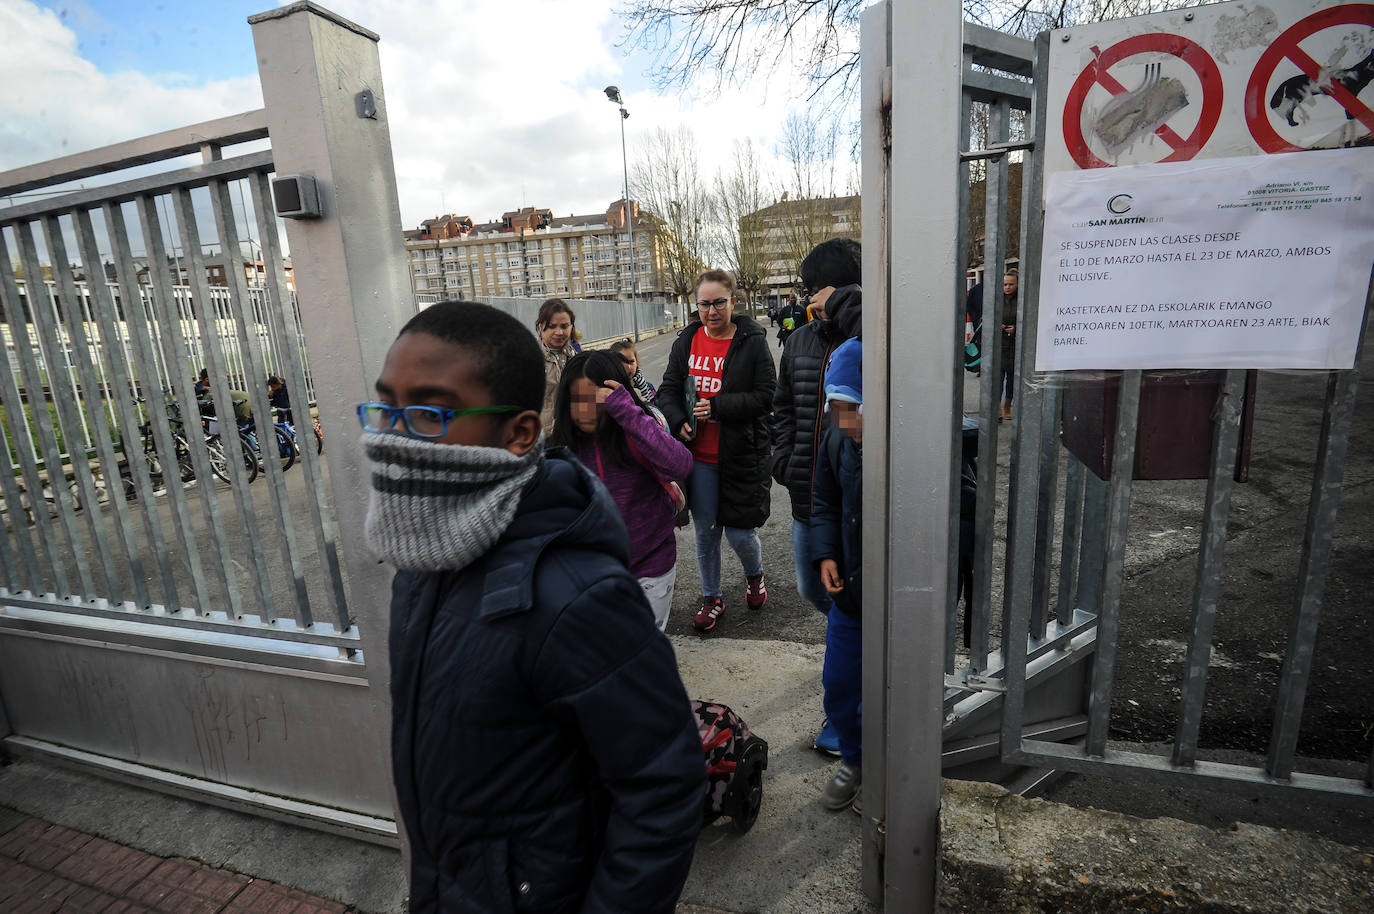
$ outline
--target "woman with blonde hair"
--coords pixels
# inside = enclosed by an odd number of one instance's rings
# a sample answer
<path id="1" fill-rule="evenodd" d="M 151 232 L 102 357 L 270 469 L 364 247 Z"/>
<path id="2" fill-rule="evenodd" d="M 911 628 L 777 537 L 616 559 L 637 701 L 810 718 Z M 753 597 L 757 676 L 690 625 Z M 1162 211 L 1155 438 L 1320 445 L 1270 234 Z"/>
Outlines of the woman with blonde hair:
<path id="1" fill-rule="evenodd" d="M 569 358 L 581 352 L 579 342 L 580 336 L 575 327 L 575 314 L 565 301 L 555 297 L 546 300 L 541 306 L 536 318 L 535 329 L 540 340 L 545 360 L 546 378 L 544 398 L 540 416 L 546 436 L 553 430 L 555 399 L 563 370 Z"/>

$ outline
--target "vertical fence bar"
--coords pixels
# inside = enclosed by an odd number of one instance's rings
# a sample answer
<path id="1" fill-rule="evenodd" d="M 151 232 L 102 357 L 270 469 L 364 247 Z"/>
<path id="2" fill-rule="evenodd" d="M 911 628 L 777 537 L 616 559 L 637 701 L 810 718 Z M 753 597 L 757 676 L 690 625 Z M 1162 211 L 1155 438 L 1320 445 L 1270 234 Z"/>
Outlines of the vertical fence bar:
<path id="1" fill-rule="evenodd" d="M 1191 766 L 1196 761 L 1197 740 L 1204 703 L 1212 636 L 1221 584 L 1221 577 L 1239 437 L 1245 374 L 1245 369 L 1231 369 L 1226 372 L 1215 415 L 1208 482 L 1186 660 L 1182 685 L 1178 726 L 1172 752 L 1174 765 Z"/>
<path id="2" fill-rule="evenodd" d="M 1050 582 L 1054 536 L 1055 504 L 1057 500 L 1059 472 L 1058 422 L 1059 410 L 1059 390 L 1056 382 L 1052 380 L 1042 389 L 1040 411 L 1041 431 L 1039 443 L 1039 479 L 1037 490 L 1035 549 L 1032 594 L 1032 629 L 1038 638 L 1044 638 L 1050 614 Z M 1039 261 L 1038 253 L 1032 260 Z"/>
<path id="3" fill-rule="evenodd" d="M 49 386 L 61 425 L 86 439 L 87 427 L 80 401 L 95 402 L 98 406 L 91 412 L 98 423 L 96 431 L 105 444 L 98 454 L 113 454 L 98 402 L 99 385 L 90 364 L 90 347 L 87 340 L 78 296 L 68 265 L 70 261 L 58 216 L 46 215 L 41 222 L 58 292 L 55 316 L 65 323 L 70 345 L 63 338 L 62 325 L 39 323 L 49 335 L 44 344 L 54 353 L 49 360 L 62 356 L 63 380 L 70 382 L 72 373 L 65 367 L 69 360 L 76 364 L 86 398 L 77 398 L 74 382 L 67 391 L 53 384 L 51 363 Z M 104 595 L 113 604 L 123 603 L 124 588 L 114 560 L 100 506 L 86 446 L 74 446 L 72 435 L 66 435 L 68 456 L 80 493 L 81 506 L 90 535 L 91 550 L 100 566 L 105 583 Z"/>
<path id="4" fill-rule="evenodd" d="M 27 496 L 29 520 L 25 515 L 24 498 L 13 481 L 12 463 L 4 464 L 5 496 L 10 507 L 10 520 L 27 563 L 31 552 L 33 560 L 28 587 L 33 592 L 46 592 L 49 588 L 63 597 L 71 592 L 52 526 L 48 521 L 37 462 L 37 450 L 13 370 L 8 364 L 0 373 L 0 402 L 4 405 L 9 433 L 14 445 Z M 0 227 L 0 311 L 9 330 L 21 371 L 27 371 L 32 355 L 27 324 L 14 275 L 10 267 L 11 259 L 2 227 Z M 32 528 L 37 534 L 38 550 L 34 553 L 27 528 Z M 21 536 L 21 526 L 26 528 Z"/>
<path id="5" fill-rule="evenodd" d="M 299 407 L 293 401 L 293 413 L 301 449 L 302 469 L 305 475 L 307 508 L 328 584 L 326 594 L 339 627 L 346 630 L 351 624 L 343 581 L 334 513 L 330 510 L 322 472 L 322 462 L 316 451 L 312 430 L 304 362 L 305 350 L 298 337 L 299 313 L 286 286 L 280 242 L 276 230 L 267 174 L 259 173 L 250 178 L 250 189 L 255 213 L 259 221 L 259 233 L 266 270 L 266 292 L 271 296 L 264 310 L 268 322 L 285 342 L 280 350 L 288 391 L 301 391 Z"/>
<path id="6" fill-rule="evenodd" d="M 1097 644 L 1093 669 L 1085 750 L 1088 755 L 1100 757 L 1105 753 L 1118 636 L 1121 598 L 1124 582 L 1124 562 L 1135 455 L 1142 372 L 1137 369 L 1122 372 L 1111 468 L 1112 475 L 1108 489 L 1107 539 L 1102 580 L 1102 606 L 1098 615 Z"/>
<path id="7" fill-rule="evenodd" d="M 1006 208 L 1004 203 L 1008 170 L 1004 156 L 985 162 L 985 231 L 983 297 L 983 323 L 980 395 L 980 417 L 977 478 L 978 488 L 974 534 L 973 578 L 970 672 L 980 673 L 986 670 L 988 662 L 991 595 L 992 591 L 995 505 L 997 473 L 1001 339 L 1000 320 L 1002 300 L 1000 271 L 1004 269 L 1006 245 Z M 1008 135 L 1008 106 L 1004 100 L 988 106 L 988 144 L 1005 143 Z M 1000 273 L 993 279 L 990 272 L 995 268 Z"/>
<path id="8" fill-rule="evenodd" d="M 245 382 L 256 423 L 258 441 L 281 546 L 283 566 L 291 573 L 295 598 L 295 619 L 306 628 L 313 622 L 308 588 L 297 545 L 290 501 L 287 494 L 272 410 L 267 397 L 265 368 L 255 329 L 250 331 L 248 321 L 252 316 L 232 205 L 227 188 L 222 181 L 212 181 L 209 186 L 212 208 L 222 253 L 229 273 L 228 306 L 245 376 Z M 264 604 L 268 609 L 267 621 L 276 622 L 275 607 L 271 599 L 265 598 Z M 270 594 L 270 586 L 265 586 L 265 591 Z"/>
<path id="9" fill-rule="evenodd" d="M 1067 476 L 1065 488 L 1065 501 L 1058 586 L 1057 617 L 1060 624 L 1066 624 L 1072 619 L 1075 606 L 1075 595 L 1079 573 L 1078 562 L 1082 532 L 1081 520 L 1084 506 L 1085 467 L 1073 454 L 1067 456 Z"/>
<path id="10" fill-rule="evenodd" d="M 25 387 L 33 420 L 38 429 L 44 465 L 61 529 L 67 541 L 68 555 L 72 560 L 83 599 L 92 599 L 97 593 L 75 518 L 75 509 L 66 482 L 59 445 L 43 391 L 43 380 L 30 347 L 15 346 L 24 367 Z M 44 354 L 50 377 L 55 359 L 61 357 L 61 347 L 51 352 L 50 333 L 51 309 L 45 285 L 36 278 L 27 282 L 30 312 L 39 336 L 40 345 L 50 350 Z M 29 222 L 21 222 L 14 225 L 21 261 L 26 277 L 41 277 L 42 273 Z M 29 493 L 36 521 L 44 499 L 42 485 Z M 59 430 L 62 416 L 59 412 Z"/>
<path id="11" fill-rule="evenodd" d="M 870 301 L 863 315 L 864 360 L 873 380 L 865 397 L 870 405 L 872 443 L 869 453 L 875 456 L 863 465 L 866 522 L 862 531 L 864 578 L 871 583 L 864 596 L 861 669 L 863 703 L 870 711 L 861 720 L 867 814 L 862 817 L 862 888 L 868 899 L 881 904 L 885 896 L 885 866 L 889 769 L 889 728 L 893 715 L 901 711 L 900 704 L 892 700 L 888 687 L 893 608 L 890 567 L 891 537 L 890 478 L 894 469 L 888 444 L 892 409 L 889 394 L 891 379 L 891 238 L 889 233 L 890 171 L 892 4 L 889 0 L 870 6 L 862 15 L 861 68 L 862 192 L 868 203 L 861 212 L 863 235 L 868 239 L 862 254 L 863 287 Z"/>
<path id="12" fill-rule="evenodd" d="M 1371 278 L 1366 299 L 1365 319 L 1355 346 L 1356 357 L 1352 369 L 1329 372 L 1320 439 L 1299 572 L 1300 590 L 1290 621 L 1287 644 L 1276 701 L 1273 729 L 1265 767 L 1270 776 L 1285 780 L 1291 777 L 1331 556 L 1345 462 L 1360 376 L 1360 357 L 1369 310 L 1374 306 L 1374 274 Z"/>
<path id="13" fill-rule="evenodd" d="M 32 593 L 44 592 L 43 577 L 28 529 L 33 526 L 28 519 L 12 468 L 14 464 L 8 436 L 0 433 L 0 457 L 6 461 L 0 469 L 0 493 L 4 497 L 6 509 L 18 556 L 6 555 L 6 575 L 3 586 L 10 592 L 28 591 Z M 23 406 L 13 412 L 8 404 L 13 383 L 11 378 L 10 383 L 0 388 L 7 415 L 17 415 L 23 423 Z"/>
<path id="14" fill-rule="evenodd" d="M 155 348 L 151 338 L 146 355 L 152 363 L 156 353 L 166 346 L 177 352 L 186 352 L 182 325 L 168 268 L 165 245 L 153 195 L 146 195 L 138 199 L 139 222 L 149 260 L 152 283 L 149 295 L 157 331 Z M 218 503 L 204 433 L 198 428 L 199 418 L 192 405 L 196 403 L 193 385 L 185 380 L 185 368 L 164 359 L 173 396 L 185 406 L 182 411 L 185 433 L 197 479 L 199 494 L 207 529 L 212 535 L 223 528 L 218 519 Z M 180 528 L 186 557 L 191 567 L 198 600 L 196 610 L 200 615 L 210 611 L 214 605 L 183 489 L 178 486 L 167 489 Z M 215 581 L 226 595 L 230 617 L 237 619 L 243 614 L 231 563 L 225 544 L 220 540 L 205 552 L 216 556 L 218 571 Z M 175 453 L 166 414 L 161 405 L 163 395 L 160 376 L 156 408 L 149 410 L 155 441 L 160 453 Z M 237 452 L 228 450 L 226 441 L 226 453 L 231 466 L 237 465 Z"/>
<path id="15" fill-rule="evenodd" d="M 1032 601 L 1028 599 L 1033 568 L 1036 513 L 1034 509 L 1036 462 L 1025 457 L 1040 450 L 1038 393 L 1028 396 L 1028 385 L 1023 384 L 1014 424 L 1011 473 L 1013 484 L 1008 495 L 1007 573 L 1003 605 L 1004 692 L 999 731 L 1000 752 L 1004 758 L 1014 757 L 1020 750 L 1025 704 L 1025 680 Z M 1042 154 L 1036 153 L 1023 161 L 1022 247 L 1032 263 L 1038 263 L 1040 248 L 1039 226 L 1042 207 Z M 1027 378 L 1029 366 L 1034 364 L 1036 328 L 1038 317 L 1038 283 L 1034 272 L 1019 287 L 1017 328 L 1021 344 L 1021 378 Z M 1035 141 L 1040 142 L 1045 134 L 1047 118 L 1045 101 L 1048 67 L 1048 38 L 1043 33 L 1035 43 L 1033 79 L 1035 87 L 1031 114 Z M 1001 328 L 999 296 L 996 327 L 1000 335 Z M 984 327 L 989 326 L 985 294 Z M 1037 228 L 1031 236 L 1027 227 Z M 1000 293 L 1000 274 L 997 278 Z"/>
<path id="16" fill-rule="evenodd" d="M 1052 434 L 1047 441 L 1042 432 L 1047 402 L 1052 412 L 1056 394 L 1044 391 L 1033 371 L 1037 354 L 1039 287 L 1038 277 L 1042 239 L 1042 186 L 1043 154 L 1023 153 L 1018 261 L 1019 265 L 1015 347 L 1010 368 L 1017 406 L 1014 411 L 1008 475 L 1007 534 L 1002 615 L 1004 630 L 1010 627 L 1012 601 L 1031 601 L 1026 633 L 1043 639 L 1045 622 L 1036 563 L 1046 564 L 1051 535 L 1049 527 L 1058 474 Z M 1046 134 L 1048 116 L 1041 105 L 1031 113 L 1035 142 L 1040 143 Z M 1047 70 L 1035 70 L 1034 79 L 1048 80 Z"/>
<path id="17" fill-rule="evenodd" d="M 1106 481 L 1087 470 L 1084 474 L 1084 494 L 1080 541 L 1081 546 L 1074 595 L 1074 605 L 1095 615 L 1101 611 L 1104 566 L 1105 562 L 1105 537 L 1108 487 Z"/>
<path id="18" fill-rule="evenodd" d="M 962 446 L 965 372 L 963 355 L 965 322 L 956 320 L 954 351 L 961 354 L 955 360 L 953 371 L 954 377 L 951 412 L 953 440 L 961 445 L 951 450 L 950 486 L 952 491 L 960 492 L 962 464 Z M 963 243 L 968 236 L 969 181 L 970 164 L 962 159 L 958 162 L 956 179 L 958 220 L 957 237 L 961 240 L 956 250 L 957 266 L 953 300 L 957 303 L 965 302 L 967 295 L 967 244 Z M 959 552 L 953 548 L 948 556 L 949 592 L 955 595 L 948 605 L 946 614 L 945 673 L 952 674 L 955 668 L 959 605 Z M 972 105 L 970 93 L 961 87 L 959 117 L 959 151 L 970 150 Z M 951 501 L 949 516 L 949 541 L 957 544 L 960 538 L 961 506 L 959 498 Z M 970 48 L 964 47 L 960 73 L 968 73 L 973 65 L 973 54 Z M 971 606 L 972 595 L 968 594 L 965 602 Z"/>
<path id="19" fill-rule="evenodd" d="M 225 364 L 221 360 L 219 321 L 209 293 L 196 211 L 188 188 L 178 188 L 172 191 L 172 200 L 187 267 L 191 301 L 203 344 L 209 357 L 211 385 L 232 482 L 230 487 L 240 522 L 251 534 L 245 538 L 249 553 L 248 566 L 261 601 L 260 608 L 263 617 L 274 621 L 277 615 L 261 539 L 255 535 L 258 525 L 246 471 L 240 456 L 241 450 Z M 220 550 L 227 578 L 235 566 L 224 532 L 223 520 L 216 498 L 207 498 L 206 503 L 211 509 L 210 537 Z M 189 370 L 183 359 L 178 361 L 173 371 L 183 384 L 190 384 Z M 236 619 L 242 616 L 241 610 L 233 615 Z"/>
<path id="20" fill-rule="evenodd" d="M 901 167 L 888 170 L 887 211 L 890 288 L 876 314 L 864 309 L 866 373 L 887 381 L 888 395 L 880 422 L 887 422 L 885 488 L 869 491 L 866 465 L 866 500 L 887 499 L 886 587 L 876 596 L 888 609 L 888 740 L 884 759 L 886 796 L 883 810 L 864 808 L 865 816 L 884 815 L 886 824 L 885 910 L 928 914 L 936 904 L 941 753 L 944 626 L 948 601 L 949 505 L 959 494 L 949 489 L 953 425 L 950 421 L 956 336 L 948 270 L 957 260 L 957 192 L 954 186 L 962 73 L 962 18 L 957 4 L 892 3 L 891 59 L 891 152 L 900 155 Z M 870 359 L 867 343 L 872 319 L 925 328 L 917 341 L 904 340 L 900 359 L 890 345 Z M 880 124 L 881 103 L 866 102 L 870 125 Z M 871 137 L 882 148 L 888 132 Z M 865 684 L 866 705 L 874 698 Z"/>

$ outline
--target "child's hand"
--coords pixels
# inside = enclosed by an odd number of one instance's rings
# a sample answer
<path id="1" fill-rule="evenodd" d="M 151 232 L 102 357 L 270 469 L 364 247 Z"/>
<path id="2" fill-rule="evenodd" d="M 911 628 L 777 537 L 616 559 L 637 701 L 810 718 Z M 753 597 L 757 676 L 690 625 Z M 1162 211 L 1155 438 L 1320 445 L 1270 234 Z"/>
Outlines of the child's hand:
<path id="1" fill-rule="evenodd" d="M 621 386 L 618 382 L 609 379 L 604 381 L 602 386 L 598 387 L 595 394 L 595 403 L 599 406 L 605 403 L 611 392 Z"/>
<path id="2" fill-rule="evenodd" d="M 819 564 L 820 577 L 827 592 L 831 594 L 839 593 L 845 588 L 835 560 L 831 559 L 823 559 Z"/>

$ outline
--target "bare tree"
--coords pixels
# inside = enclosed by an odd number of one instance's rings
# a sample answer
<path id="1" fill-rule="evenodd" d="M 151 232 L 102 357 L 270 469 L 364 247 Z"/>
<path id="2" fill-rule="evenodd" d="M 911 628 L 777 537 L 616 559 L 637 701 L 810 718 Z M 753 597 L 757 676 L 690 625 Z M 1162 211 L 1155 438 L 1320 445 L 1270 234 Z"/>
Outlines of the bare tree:
<path id="1" fill-rule="evenodd" d="M 683 89 L 705 78 L 707 87 L 716 92 L 762 73 L 796 69 L 807 77 L 811 85 L 810 100 L 852 97 L 856 92 L 859 58 L 859 29 L 861 14 L 870 0 L 623 0 L 617 11 L 627 25 L 625 43 L 656 54 L 655 83 L 661 88 Z M 1027 38 L 1045 30 L 1196 5 L 1194 0 L 963 0 L 964 16 L 970 21 Z"/>
<path id="2" fill-rule="evenodd" d="M 684 302 L 694 289 L 694 283 L 706 263 L 711 211 L 711 198 L 701 181 L 695 136 L 685 125 L 673 132 L 660 127 L 642 145 L 631 175 L 631 194 L 648 213 L 641 218 L 651 226 L 664 261 L 664 274 L 668 287 L 679 302 Z"/>
<path id="3" fill-rule="evenodd" d="M 758 301 L 765 289 L 769 271 L 768 267 L 766 226 L 761 213 L 772 197 L 761 167 L 759 154 L 752 140 L 736 143 L 733 161 L 730 166 L 716 176 L 713 226 L 717 234 L 716 247 L 728 269 L 734 274 L 737 287 L 752 312 L 756 314 Z"/>
<path id="4" fill-rule="evenodd" d="M 787 164 L 787 184 L 778 207 L 776 226 L 779 232 L 783 258 L 789 276 L 798 282 L 800 261 L 818 244 L 835 234 L 836 181 L 838 133 L 837 124 L 832 120 L 816 124 L 793 112 L 783 126 L 780 150 Z"/>

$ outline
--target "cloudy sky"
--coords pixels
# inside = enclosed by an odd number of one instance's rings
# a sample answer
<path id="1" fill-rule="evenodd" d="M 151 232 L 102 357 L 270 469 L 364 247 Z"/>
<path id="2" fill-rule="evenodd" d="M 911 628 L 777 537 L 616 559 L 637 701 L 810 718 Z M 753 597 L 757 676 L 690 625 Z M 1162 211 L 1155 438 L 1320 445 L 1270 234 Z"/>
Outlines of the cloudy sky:
<path id="1" fill-rule="evenodd" d="M 560 215 L 601 211 L 620 194 L 621 156 L 618 113 L 602 92 L 607 83 L 619 85 L 632 116 L 626 123 L 632 166 L 637 146 L 657 127 L 691 126 L 700 140 L 699 157 L 708 171 L 729 158 L 735 140 L 752 136 L 771 154 L 789 110 L 805 109 L 803 83 L 781 72 L 724 95 L 659 95 L 651 85 L 652 58 L 620 46 L 625 33 L 608 0 L 321 0 L 323 5 L 378 34 L 404 227 L 445 211 L 469 215 L 482 222 L 523 204 L 551 208 Z M 272 8 L 270 3 L 217 0 L 189 3 L 119 0 L 0 0 L 0 32 L 6 39 L 0 65 L 0 170 L 258 107 L 262 105 L 248 16 Z"/>

